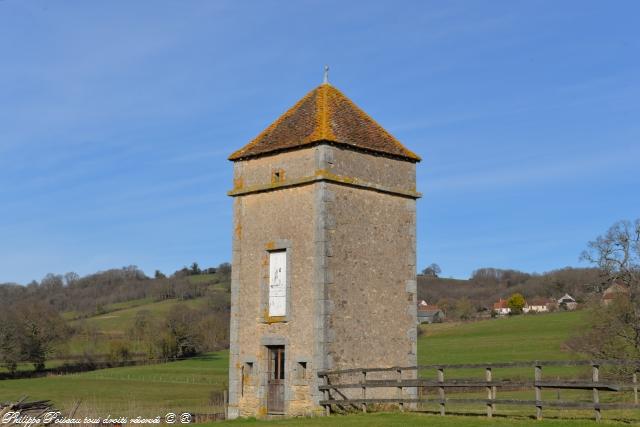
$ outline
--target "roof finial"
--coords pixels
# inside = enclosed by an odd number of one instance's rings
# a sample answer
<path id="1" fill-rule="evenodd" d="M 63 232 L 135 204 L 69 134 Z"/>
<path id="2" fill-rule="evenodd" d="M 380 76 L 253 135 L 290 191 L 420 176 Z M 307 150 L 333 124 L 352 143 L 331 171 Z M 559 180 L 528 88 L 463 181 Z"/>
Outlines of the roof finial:
<path id="1" fill-rule="evenodd" d="M 324 68 L 323 84 L 328 84 L 328 83 L 329 66 L 325 65 Z"/>

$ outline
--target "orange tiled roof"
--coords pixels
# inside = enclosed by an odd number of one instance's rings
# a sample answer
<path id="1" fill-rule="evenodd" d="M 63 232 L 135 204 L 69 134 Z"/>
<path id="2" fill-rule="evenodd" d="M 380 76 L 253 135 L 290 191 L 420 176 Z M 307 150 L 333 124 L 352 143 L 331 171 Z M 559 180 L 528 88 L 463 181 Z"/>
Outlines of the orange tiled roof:
<path id="1" fill-rule="evenodd" d="M 543 306 L 554 302 L 552 301 L 547 298 L 535 298 L 530 301 L 528 301 L 528 305 L 531 306 Z"/>
<path id="2" fill-rule="evenodd" d="M 440 308 L 436 305 L 432 305 L 426 304 L 428 305 L 419 305 L 417 309 L 419 313 L 420 312 L 431 312 L 440 311 Z"/>
<path id="3" fill-rule="evenodd" d="M 229 159 L 233 161 L 283 150 L 302 147 L 323 141 L 386 154 L 407 159 L 416 162 L 421 160 L 419 156 L 407 149 L 403 145 L 336 88 L 328 84 L 322 84 L 311 91 L 247 145 L 230 155 Z"/>
<path id="4" fill-rule="evenodd" d="M 503 299 L 499 299 L 499 301 L 493 304 L 493 308 L 496 309 L 508 308 L 508 306 L 507 301 Z"/>

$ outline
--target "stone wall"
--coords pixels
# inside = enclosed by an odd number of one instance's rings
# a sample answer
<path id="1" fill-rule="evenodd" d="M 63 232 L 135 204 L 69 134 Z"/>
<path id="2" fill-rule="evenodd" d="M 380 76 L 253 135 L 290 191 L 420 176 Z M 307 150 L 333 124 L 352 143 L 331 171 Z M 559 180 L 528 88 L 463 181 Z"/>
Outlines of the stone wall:
<path id="1" fill-rule="evenodd" d="M 234 221 L 230 369 L 230 416 L 266 416 L 267 345 L 286 345 L 285 409 L 288 415 L 303 415 L 320 411 L 317 370 L 366 367 L 410 366 L 416 364 L 415 202 L 415 163 L 350 150 L 328 144 L 236 162 L 234 166 Z M 289 262 L 288 315 L 285 319 L 270 319 L 267 312 L 268 250 L 287 249 Z M 306 376 L 302 379 L 297 373 L 299 362 L 307 363 Z M 274 185 L 273 171 L 280 171 L 279 181 Z M 253 367 L 251 374 L 247 374 L 250 363 Z"/>
<path id="2" fill-rule="evenodd" d="M 415 192 L 415 163 L 372 154 L 365 154 L 327 145 L 321 166 L 336 175 L 348 177 L 358 183 L 374 184 L 386 191 L 329 182 L 326 184 L 324 214 L 327 225 L 326 260 L 328 280 L 326 286 L 328 314 L 325 332 L 327 344 L 325 348 L 327 369 L 347 369 L 357 367 L 411 366 L 417 364 L 416 261 L 416 202 L 414 197 L 405 197 L 405 192 Z M 370 397 L 396 397 L 397 389 L 369 390 Z M 406 371 L 402 376 L 415 377 L 415 371 Z M 369 379 L 384 379 L 378 374 L 371 374 Z M 393 194 L 397 189 L 403 194 Z"/>
<path id="3" fill-rule="evenodd" d="M 334 200 L 327 212 L 336 225 L 329 241 L 330 255 L 328 262 L 329 270 L 332 274 L 332 282 L 328 287 L 328 294 L 333 306 L 329 328 L 333 341 L 328 350 L 331 370 L 358 367 L 410 366 L 416 363 L 415 225 L 415 200 L 371 191 L 330 184 L 329 189 L 334 195 Z"/>
<path id="4" fill-rule="evenodd" d="M 230 363 L 230 412 L 235 415 L 250 416 L 266 414 L 267 354 L 267 345 L 286 345 L 285 388 L 285 408 L 289 414 L 307 414 L 312 411 L 311 386 L 313 382 L 314 314 L 313 274 L 314 270 L 313 222 L 314 214 L 314 191 L 312 186 L 283 188 L 277 191 L 252 194 L 236 198 L 234 205 L 234 250 L 232 290 L 232 341 Z M 276 321 L 268 317 L 268 250 L 286 249 L 288 253 L 288 298 L 290 302 L 286 322 Z M 307 366 L 306 378 L 298 378 L 296 374 L 300 362 L 305 362 Z M 249 363 L 253 364 L 252 373 L 247 375 Z"/>
<path id="5" fill-rule="evenodd" d="M 241 188 L 250 188 L 256 186 L 272 183 L 272 172 L 278 170 L 284 171 L 283 177 L 284 181 L 291 181 L 295 179 L 312 175 L 316 168 L 316 157 L 317 147 L 310 147 L 308 148 L 245 160 L 234 163 L 234 189 Z"/>
<path id="6" fill-rule="evenodd" d="M 393 189 L 409 191 L 415 191 L 415 163 L 386 156 L 375 154 L 366 154 L 337 146 L 327 146 L 327 163 L 325 167 L 337 175 L 350 177 L 370 183 L 384 186 Z"/>

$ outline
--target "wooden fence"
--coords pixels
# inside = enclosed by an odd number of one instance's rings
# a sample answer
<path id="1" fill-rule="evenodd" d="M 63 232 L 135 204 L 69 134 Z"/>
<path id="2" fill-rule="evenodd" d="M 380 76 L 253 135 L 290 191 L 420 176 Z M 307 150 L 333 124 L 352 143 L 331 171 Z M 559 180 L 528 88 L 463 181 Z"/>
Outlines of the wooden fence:
<path id="1" fill-rule="evenodd" d="M 446 415 L 446 404 L 485 404 L 487 417 L 493 417 L 497 404 L 535 407 L 536 419 L 542 419 L 544 407 L 553 408 L 593 409 L 595 421 L 601 420 L 601 411 L 605 409 L 640 409 L 638 402 L 638 375 L 640 371 L 640 361 L 547 361 L 477 364 L 426 365 L 407 367 L 375 368 L 361 368 L 319 372 L 318 376 L 324 381 L 320 388 L 325 398 L 320 402 L 329 416 L 334 405 L 341 408 L 356 408 L 366 413 L 368 405 L 381 404 L 397 404 L 401 411 L 411 404 L 424 403 L 438 403 L 440 415 Z M 568 367 L 570 366 L 584 366 L 591 367 L 591 379 L 556 380 L 544 380 L 543 375 L 543 367 Z M 592 390 L 592 401 L 542 400 L 542 389 L 571 390 Z M 500 368 L 532 368 L 533 381 L 504 380 L 496 381 L 493 377 L 493 370 Z M 602 381 L 600 368 L 606 366 L 624 368 L 633 372 L 629 381 Z M 484 369 L 484 380 L 474 379 L 459 379 L 445 380 L 445 369 Z M 498 389 L 509 390 L 532 390 L 535 400 L 497 399 Z M 449 398 L 446 394 L 447 389 L 458 390 L 486 390 L 487 399 L 473 398 Z M 627 391 L 633 391 L 633 402 L 614 402 L 600 403 L 601 392 L 621 393 Z M 394 393 L 387 391 L 384 398 L 368 397 L 367 390 L 381 388 L 388 389 L 396 388 L 396 397 L 389 397 Z M 420 378 L 421 371 L 435 371 L 437 380 Z M 425 391 L 429 388 L 437 392 L 437 397 L 428 399 Z M 403 378 L 403 373 L 417 370 L 417 375 L 411 373 L 414 379 Z M 359 377 L 357 381 L 340 382 L 341 377 Z M 386 377 L 386 379 L 369 379 L 373 375 Z M 358 399 L 349 396 L 359 395 Z"/>

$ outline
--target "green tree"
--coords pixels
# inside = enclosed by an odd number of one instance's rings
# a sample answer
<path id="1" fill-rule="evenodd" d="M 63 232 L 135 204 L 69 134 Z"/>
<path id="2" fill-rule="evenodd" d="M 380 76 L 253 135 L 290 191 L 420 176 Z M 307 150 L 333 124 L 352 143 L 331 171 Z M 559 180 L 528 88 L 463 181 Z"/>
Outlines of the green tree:
<path id="1" fill-rule="evenodd" d="M 507 301 L 507 305 L 510 309 L 512 314 L 521 314 L 525 306 L 526 302 L 523 296 L 519 293 L 515 293 L 510 296 Z"/>
<path id="2" fill-rule="evenodd" d="M 195 262 L 191 265 L 190 270 L 190 274 L 193 275 L 199 275 L 201 274 L 201 270 L 197 262 Z"/>
<path id="3" fill-rule="evenodd" d="M 171 359 L 189 357 L 197 354 L 202 351 L 203 343 L 201 332 L 195 326 L 200 319 L 200 312 L 186 307 L 174 306 L 165 317 L 164 322 L 159 325 L 159 329 L 154 334 L 154 342 L 156 349 L 155 353 L 159 357 L 166 360 Z"/>
<path id="4" fill-rule="evenodd" d="M 422 270 L 422 275 L 427 276 L 435 277 L 435 278 L 439 277 L 440 273 L 441 273 L 441 269 L 438 264 L 434 263 L 433 263 L 429 265 L 429 266 Z"/>
<path id="5" fill-rule="evenodd" d="M 21 347 L 19 326 L 18 319 L 14 312 L 9 310 L 7 310 L 0 313 L 0 363 L 8 370 L 10 374 L 14 374 L 17 369 L 17 365 L 20 360 L 21 352 Z"/>
<path id="6" fill-rule="evenodd" d="M 109 342 L 109 359 L 112 363 L 119 364 L 123 364 L 129 361 L 131 356 L 129 348 L 129 342 L 118 340 Z"/>
<path id="7" fill-rule="evenodd" d="M 47 305 L 35 303 L 25 304 L 16 307 L 16 312 L 20 314 L 20 336 L 22 355 L 24 359 L 32 363 L 36 371 L 44 370 L 45 362 L 55 343 L 68 335 L 68 330 L 64 321 L 57 312 Z"/>

